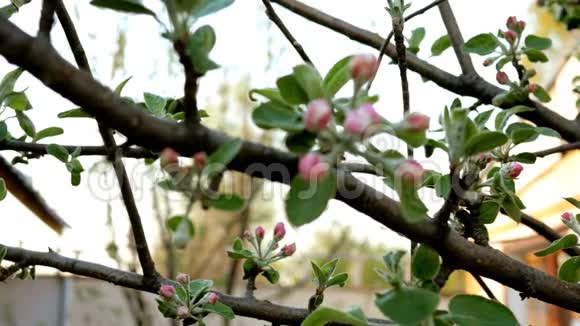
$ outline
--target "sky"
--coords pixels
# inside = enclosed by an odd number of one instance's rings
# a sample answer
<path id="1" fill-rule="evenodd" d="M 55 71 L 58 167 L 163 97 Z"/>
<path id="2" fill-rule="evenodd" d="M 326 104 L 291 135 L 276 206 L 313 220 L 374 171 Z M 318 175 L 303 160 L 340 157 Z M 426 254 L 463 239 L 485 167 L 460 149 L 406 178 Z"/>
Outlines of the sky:
<path id="1" fill-rule="evenodd" d="M 69 256 L 79 254 L 81 258 L 111 265 L 103 249 L 109 238 L 105 225 L 106 201 L 112 197 L 113 213 L 119 244 L 124 244 L 128 221 L 112 174 L 84 173 L 80 187 L 71 187 L 65 165 L 47 156 L 26 166 L 19 166 L 50 204 L 72 227 L 62 238 L 57 237 L 10 195 L 0 205 L 0 243 L 37 250 L 56 249 Z M 144 91 L 166 96 L 181 96 L 183 76 L 167 41 L 160 37 L 161 29 L 151 17 L 125 15 L 92 7 L 86 1 L 69 7 L 97 79 L 112 87 L 132 75 L 123 95 L 141 99 Z M 289 73 L 293 66 L 302 62 L 275 27 L 269 27 L 260 1 L 239 0 L 229 8 L 197 23 L 213 25 L 217 34 L 217 43 L 211 57 L 223 67 L 211 72 L 202 79 L 199 98 L 202 108 L 216 99 L 219 85 L 224 79 L 233 82 L 249 75 L 252 88 L 272 87 L 279 76 Z M 35 109 L 29 113 L 39 129 L 51 126 L 62 126 L 66 133 L 49 141 L 73 145 L 101 145 L 96 124 L 93 120 L 57 119 L 57 113 L 76 107 L 25 73 L 18 82 L 16 89 L 25 89 Z M 308 53 L 319 70 L 324 73 L 338 60 L 349 54 L 376 51 L 319 26 L 276 6 L 279 15 Z M 482 32 L 493 31 L 504 27 L 507 16 L 514 15 L 524 18 L 533 30 L 535 22 L 529 11 L 530 0 L 508 1 L 495 0 L 481 2 L 453 0 L 452 5 L 465 39 Z M 351 227 L 353 236 L 389 246 L 406 246 L 406 240 L 340 202 L 332 201 L 327 210 L 316 222 L 290 232 L 302 248 L 311 244 L 314 232 L 327 228 L 336 221 Z M 364 28 L 386 35 L 390 30 L 390 22 L 382 0 L 339 1 L 333 0 L 310 0 L 308 4 Z M 427 32 L 418 56 L 456 75 L 460 70 L 451 50 L 438 57 L 430 58 L 430 45 L 446 32 L 437 10 L 433 9 L 405 24 L 406 31 L 425 26 Z M 372 90 L 382 97 L 376 107 L 381 114 L 394 122 L 401 118 L 402 105 L 398 67 L 383 63 Z M 417 74 L 410 73 L 411 109 L 429 115 L 434 122 L 442 108 L 456 97 L 432 83 L 424 83 Z M 145 166 L 127 158 L 126 163 L 151 246 L 157 242 L 157 233 L 152 213 L 149 189 L 153 180 Z M 36 33 L 41 1 L 34 1 L 24 7 L 11 20 L 28 33 Z M 112 75 L 110 71 L 120 29 L 128 33 L 123 69 Z M 52 34 L 53 44 L 67 60 L 74 61 L 60 27 L 56 24 Z M 418 158 L 424 166 L 442 172 L 447 169 L 444 156 L 439 153 L 430 159 Z M 273 191 L 279 196 L 274 213 L 274 220 L 285 221 L 281 202 L 287 187 L 277 185 Z M 494 81 L 495 69 L 483 69 L 481 57 L 473 57 L 478 72 L 487 80 Z M 432 213 L 443 203 L 431 194 L 422 194 Z M 366 182 L 389 194 L 394 195 L 377 178 L 361 177 Z M 379 146 L 403 150 L 402 144 L 386 138 Z M 87 169 L 97 162 L 98 158 L 84 157 L 80 160 Z M 0 76 L 14 68 L 0 58 Z M 411 11 L 426 5 L 430 1 L 413 1 Z M 160 8 L 160 1 L 144 1 L 151 8 Z M 543 140 L 546 148 L 557 144 L 558 140 Z M 540 162 L 537 171 L 551 163 L 549 159 Z M 227 122 L 234 124 L 239 117 L 230 115 Z M 535 174 L 531 173 L 518 182 L 525 183 Z M 14 119 L 10 119 L 10 130 L 17 130 Z M 104 162 L 95 168 L 100 171 L 107 166 Z M 475 100 L 467 99 L 463 101 L 469 106 Z M 269 62 L 268 50 L 275 59 Z M 3 156 L 11 158 L 12 154 L 3 152 Z"/>

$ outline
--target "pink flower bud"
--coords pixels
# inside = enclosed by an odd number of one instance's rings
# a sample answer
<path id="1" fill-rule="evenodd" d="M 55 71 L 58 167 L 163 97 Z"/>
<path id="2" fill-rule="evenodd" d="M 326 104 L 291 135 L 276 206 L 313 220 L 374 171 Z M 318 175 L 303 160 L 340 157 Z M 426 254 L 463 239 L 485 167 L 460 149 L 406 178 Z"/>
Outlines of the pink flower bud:
<path id="1" fill-rule="evenodd" d="M 509 82 L 509 78 L 507 74 L 505 72 L 501 71 L 500 71 L 498 73 L 497 71 L 496 78 L 497 82 L 503 85 L 507 84 Z"/>
<path id="2" fill-rule="evenodd" d="M 305 180 L 311 182 L 319 181 L 328 175 L 329 169 L 329 164 L 324 161 L 323 157 L 317 154 L 313 153 L 308 153 L 300 158 L 298 166 L 298 171 L 301 177 Z"/>
<path id="3" fill-rule="evenodd" d="M 350 66 L 351 76 L 357 84 L 361 85 L 372 79 L 378 68 L 378 63 L 377 59 L 374 55 L 370 54 L 360 54 L 355 56 L 351 59 Z"/>
<path id="4" fill-rule="evenodd" d="M 524 30 L 526 26 L 526 22 L 524 21 L 520 21 L 518 22 L 518 26 L 520 30 L 521 31 L 523 31 Z"/>
<path id="5" fill-rule="evenodd" d="M 190 312 L 188 307 L 184 306 L 179 306 L 176 311 L 177 317 L 180 319 L 185 319 L 189 317 L 190 316 Z"/>
<path id="6" fill-rule="evenodd" d="M 159 290 L 159 295 L 165 299 L 168 300 L 172 299 L 175 295 L 176 291 L 174 287 L 171 285 L 162 285 Z"/>
<path id="7" fill-rule="evenodd" d="M 415 184 L 419 182 L 423 179 L 424 173 L 425 172 L 421 164 L 414 160 L 407 160 L 397 167 L 395 172 L 395 176 L 403 182 L 406 183 L 410 183 Z"/>
<path id="8" fill-rule="evenodd" d="M 490 153 L 486 152 L 488 153 L 480 153 L 478 156 L 478 161 L 482 162 L 489 163 L 493 161 L 493 157 Z"/>
<path id="9" fill-rule="evenodd" d="M 211 292 L 208 297 L 208 302 L 211 304 L 215 304 L 217 303 L 219 299 L 219 295 L 217 293 L 213 292 Z"/>
<path id="10" fill-rule="evenodd" d="M 274 239 L 277 241 L 279 241 L 283 239 L 286 233 L 285 227 L 284 223 L 280 223 L 282 222 L 275 224 L 274 233 Z"/>
<path id="11" fill-rule="evenodd" d="M 371 118 L 371 122 L 374 124 L 379 124 L 381 121 L 381 117 L 376 111 L 372 103 L 364 103 L 357 109 L 363 112 Z"/>
<path id="12" fill-rule="evenodd" d="M 204 152 L 199 152 L 195 154 L 194 153 L 193 159 L 195 163 L 195 166 L 203 168 L 207 163 L 207 154 Z"/>
<path id="13" fill-rule="evenodd" d="M 506 25 L 510 30 L 514 30 L 516 28 L 518 21 L 516 17 L 514 16 L 510 16 L 507 20 Z"/>
<path id="14" fill-rule="evenodd" d="M 324 99 L 318 99 L 313 101 L 308 104 L 307 109 L 304 116 L 304 123 L 306 130 L 315 133 L 327 127 L 331 119 L 332 115 L 331 107 L 328 102 Z"/>
<path id="15" fill-rule="evenodd" d="M 506 40 L 510 43 L 512 44 L 515 42 L 517 35 L 513 30 L 509 30 L 505 32 L 504 31 L 503 35 Z"/>
<path id="16" fill-rule="evenodd" d="M 259 241 L 263 239 L 265 234 L 265 231 L 263 227 L 262 226 L 258 226 L 255 230 L 255 235 L 256 237 Z"/>
<path id="17" fill-rule="evenodd" d="M 246 230 L 243 233 L 243 238 L 249 240 L 250 240 L 254 237 L 253 236 L 250 231 Z"/>
<path id="18" fill-rule="evenodd" d="M 502 167 L 502 171 L 503 175 L 507 176 L 513 179 L 517 178 L 521 173 L 523 170 L 523 166 L 520 164 L 516 162 L 512 162 Z"/>
<path id="19" fill-rule="evenodd" d="M 160 163 L 161 167 L 165 169 L 165 168 L 170 166 L 175 165 L 178 163 L 179 154 L 177 152 L 170 148 L 166 148 L 161 152 L 160 159 Z"/>
<path id="20" fill-rule="evenodd" d="M 492 65 L 494 62 L 494 60 L 490 58 L 488 58 L 484 60 L 483 65 L 483 66 L 487 67 Z"/>
<path id="21" fill-rule="evenodd" d="M 538 85 L 536 84 L 529 84 L 527 88 L 530 93 L 533 93 L 537 91 L 538 87 Z"/>
<path id="22" fill-rule="evenodd" d="M 561 215 L 561 218 L 564 223 L 569 222 L 571 222 L 574 217 L 572 213 L 568 212 L 566 212 Z"/>
<path id="23" fill-rule="evenodd" d="M 281 249 L 281 251 L 282 255 L 288 257 L 288 256 L 292 256 L 295 253 L 296 249 L 296 245 L 295 243 L 291 243 L 293 244 L 283 246 Z"/>
<path id="24" fill-rule="evenodd" d="M 407 131 L 416 132 L 421 132 L 426 131 L 429 127 L 430 118 L 427 116 L 423 114 L 419 113 L 412 113 L 408 115 L 405 117 L 404 127 Z"/>
<path id="25" fill-rule="evenodd" d="M 176 276 L 176 281 L 181 284 L 184 285 L 188 284 L 190 280 L 190 276 L 188 274 L 182 273 L 178 273 Z"/>

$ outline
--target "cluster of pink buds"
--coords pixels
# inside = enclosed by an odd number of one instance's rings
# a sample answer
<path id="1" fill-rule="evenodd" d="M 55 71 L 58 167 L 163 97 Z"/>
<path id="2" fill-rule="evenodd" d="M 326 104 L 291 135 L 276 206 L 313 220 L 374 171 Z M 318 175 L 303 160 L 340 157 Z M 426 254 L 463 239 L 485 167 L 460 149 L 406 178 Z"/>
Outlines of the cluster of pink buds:
<path id="1" fill-rule="evenodd" d="M 516 17 L 514 16 L 510 16 L 507 20 L 506 25 L 508 29 L 508 30 L 502 33 L 504 37 L 510 44 L 514 44 L 516 41 L 518 37 L 522 33 L 526 26 L 526 25 L 525 21 L 518 21 Z"/>
<path id="2" fill-rule="evenodd" d="M 208 161 L 207 154 L 204 152 L 199 152 L 195 154 L 194 154 L 192 158 L 194 162 L 194 166 L 200 169 L 206 166 L 207 164 L 207 159 Z"/>
<path id="3" fill-rule="evenodd" d="M 369 127 L 379 124 L 381 121 L 381 117 L 376 111 L 371 103 L 365 103 L 358 108 L 347 113 L 346 118 L 343 125 L 345 130 L 349 133 L 354 135 L 361 136 L 368 132 Z"/>
<path id="4" fill-rule="evenodd" d="M 524 168 L 522 165 L 516 162 L 511 162 L 511 163 L 504 165 L 501 169 L 501 173 L 505 176 L 514 179 L 518 177 L 520 175 Z"/>
<path id="5" fill-rule="evenodd" d="M 395 172 L 395 176 L 397 180 L 401 180 L 402 184 L 417 184 L 422 181 L 424 176 L 425 172 L 421 164 L 414 160 L 407 160 L 398 166 Z"/>
<path id="6" fill-rule="evenodd" d="M 314 153 L 308 153 L 300 158 L 298 165 L 298 171 L 300 176 L 305 180 L 311 182 L 316 182 L 321 180 L 328 175 L 330 167 L 328 163 L 325 161 L 324 157 L 318 154 Z"/>
<path id="7" fill-rule="evenodd" d="M 316 133 L 323 129 L 327 128 L 329 124 L 332 117 L 332 110 L 330 105 L 327 100 L 323 99 L 318 99 L 313 101 L 308 104 L 307 109 L 304 116 L 304 123 L 305 129 L 313 133 Z"/>
<path id="8" fill-rule="evenodd" d="M 350 73 L 352 78 L 357 86 L 359 87 L 371 80 L 374 76 L 378 68 L 378 60 L 374 55 L 370 54 L 360 54 L 353 56 L 350 62 Z"/>
<path id="9" fill-rule="evenodd" d="M 415 112 L 406 116 L 404 120 L 402 125 L 402 129 L 409 132 L 423 132 L 429 129 L 430 119 L 427 115 Z"/>

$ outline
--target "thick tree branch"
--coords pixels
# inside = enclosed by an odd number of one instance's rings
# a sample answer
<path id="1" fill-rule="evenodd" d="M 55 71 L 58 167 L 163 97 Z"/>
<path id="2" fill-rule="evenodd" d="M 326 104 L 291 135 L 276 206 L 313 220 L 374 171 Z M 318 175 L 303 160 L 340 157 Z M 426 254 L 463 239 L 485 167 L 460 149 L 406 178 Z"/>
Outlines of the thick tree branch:
<path id="1" fill-rule="evenodd" d="M 445 26 L 452 44 L 455 53 L 463 74 L 467 75 L 470 74 L 476 74 L 476 72 L 470 57 L 469 54 L 464 51 L 464 41 L 462 35 L 455 17 L 448 0 L 439 4 L 439 8 L 440 14 Z"/>
<path id="2" fill-rule="evenodd" d="M 64 60 L 45 42 L 39 42 L 25 34 L 6 19 L 0 19 L 0 53 L 9 61 L 22 67 L 55 91 L 84 109 L 101 121 L 125 134 L 133 144 L 146 145 L 154 150 L 170 146 L 184 155 L 191 155 L 199 151 L 213 152 L 224 142 L 231 140 L 227 135 L 203 126 L 192 128 L 175 122 L 154 117 L 136 106 L 124 102 L 109 89 L 96 82 L 89 74 L 76 69 Z M 357 210 L 414 241 L 427 243 L 438 251 L 444 259 L 457 262 L 457 267 L 497 281 L 538 299 L 575 311 L 580 311 L 580 285 L 563 282 L 541 271 L 537 270 L 511 258 L 496 250 L 471 243 L 452 230 L 443 240 L 438 234 L 438 227 L 429 219 L 411 225 L 403 218 L 397 202 L 359 181 L 349 174 L 339 170 L 337 174 L 338 188 L 337 198 Z M 228 167 L 245 173 L 251 176 L 289 183 L 297 168 L 297 156 L 255 143 L 244 142 L 240 152 Z"/>
<path id="3" fill-rule="evenodd" d="M 134 237 L 136 249 L 146 280 L 153 282 L 157 274 L 154 262 L 149 250 L 140 215 L 132 191 L 130 181 L 122 160 L 121 150 L 117 146 L 113 135 L 113 131 L 104 125 L 99 120 L 99 131 L 109 155 L 107 155 L 109 160 L 113 166 L 121 190 L 121 194 L 129 217 L 132 232 Z M 90 75 L 91 71 L 81 43 L 71 19 L 62 0 L 54 0 L 58 3 L 57 8 L 57 14 L 67 38 L 71 49 L 75 55 L 78 67 Z"/>
<path id="4" fill-rule="evenodd" d="M 303 61 L 310 64 L 314 66 L 314 64 L 305 51 L 302 46 L 294 37 L 291 33 L 277 14 L 271 4 L 269 0 L 262 0 L 266 9 L 266 13 L 271 21 L 277 26 L 292 46 L 299 55 Z"/>
<path id="5" fill-rule="evenodd" d="M 493 98 L 504 90 L 476 76 L 455 76 L 428 63 L 408 52 L 407 57 L 408 68 L 442 87 L 459 95 L 474 97 L 489 105 Z M 360 28 L 295 0 L 271 0 L 274 2 L 307 19 L 344 35 L 351 39 L 379 50 L 385 40 L 379 35 Z M 568 142 L 580 141 L 580 127 L 576 122 L 566 119 L 537 102 L 529 100 L 524 104 L 534 108 L 534 111 L 525 112 L 518 115 L 541 126 L 549 127 L 558 131 Z M 396 49 L 391 43 L 387 48 L 385 54 L 392 58 L 396 58 Z M 501 107 L 507 110 L 514 105 L 507 104 Z"/>

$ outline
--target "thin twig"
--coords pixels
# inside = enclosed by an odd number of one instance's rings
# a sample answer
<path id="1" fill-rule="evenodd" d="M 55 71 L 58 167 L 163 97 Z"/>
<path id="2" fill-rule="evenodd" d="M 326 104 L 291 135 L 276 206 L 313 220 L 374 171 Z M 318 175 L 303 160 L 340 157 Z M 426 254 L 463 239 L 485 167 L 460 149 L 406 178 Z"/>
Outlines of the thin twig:
<path id="1" fill-rule="evenodd" d="M 271 4 L 270 0 L 262 0 L 266 9 L 266 13 L 271 21 L 277 26 L 286 38 L 302 59 L 305 62 L 310 64 L 314 66 L 312 61 L 307 54 L 300 43 L 296 40 L 277 14 Z"/>
<path id="2" fill-rule="evenodd" d="M 487 285 L 481 276 L 478 275 L 473 273 L 470 273 L 474 278 L 480 286 L 486 293 L 487 296 L 491 299 L 495 301 L 499 301 L 497 299 L 491 290 Z"/>
<path id="3" fill-rule="evenodd" d="M 5 140 L 0 142 L 0 150 L 11 150 L 21 152 L 32 153 L 38 155 L 43 155 L 47 154 L 47 149 L 49 144 L 33 143 L 15 140 Z M 71 153 L 80 148 L 80 152 L 79 156 L 107 156 L 109 153 L 105 146 L 92 146 L 70 145 L 61 145 L 70 153 Z M 148 149 L 141 147 L 125 147 L 127 148 L 120 148 L 122 157 L 135 158 L 157 158 L 158 156 Z"/>
<path id="4" fill-rule="evenodd" d="M 39 21 L 38 35 L 42 39 L 44 39 L 50 42 L 50 33 L 52 29 L 54 23 L 55 1 L 53 0 L 43 0 L 42 2 L 41 15 Z"/>
<path id="5" fill-rule="evenodd" d="M 471 60 L 469 54 L 464 51 L 464 40 L 453 12 L 450 5 L 448 1 L 444 1 L 438 5 L 441 17 L 445 26 L 453 47 L 455 53 L 463 74 L 465 75 L 476 74 L 475 69 Z"/>
<path id="6" fill-rule="evenodd" d="M 99 122 L 99 130 L 105 146 L 108 152 L 108 159 L 112 164 L 121 190 L 121 194 L 128 214 L 139 260 L 144 273 L 146 282 L 154 282 L 157 274 L 152 256 L 149 250 L 141 219 L 133 194 L 127 172 L 122 161 L 121 149 L 117 148 L 112 129 L 107 128 Z M 65 33 L 71 49 L 76 53 L 75 59 L 79 68 L 91 74 L 91 70 L 79 38 L 73 23 L 62 1 L 63 0 L 56 0 L 58 4 L 57 7 L 57 15 Z"/>
<path id="7" fill-rule="evenodd" d="M 535 152 L 534 154 L 538 157 L 544 157 L 552 154 L 559 153 L 564 153 L 568 151 L 580 149 L 580 142 L 573 142 L 575 143 L 570 143 L 559 146 L 549 149 L 541 151 Z"/>
<path id="8" fill-rule="evenodd" d="M 200 118 L 198 115 L 198 110 L 197 95 L 199 84 L 198 86 L 199 79 L 202 75 L 197 72 L 190 56 L 187 52 L 187 41 L 181 40 L 174 41 L 174 48 L 179 56 L 179 59 L 184 69 L 185 77 L 184 92 L 185 122 L 192 125 L 198 124 L 200 122 Z"/>
<path id="9" fill-rule="evenodd" d="M 447 0 L 437 0 L 418 10 L 410 14 L 404 18 L 405 23 L 411 19 L 424 13 L 430 9 Z M 377 72 L 381 64 L 383 57 L 385 54 L 388 46 L 391 40 L 394 35 L 394 30 L 391 30 L 388 35 L 385 39 L 381 47 L 379 52 Z M 369 91 L 376 77 L 376 73 L 369 82 L 367 86 L 367 92 Z"/>

